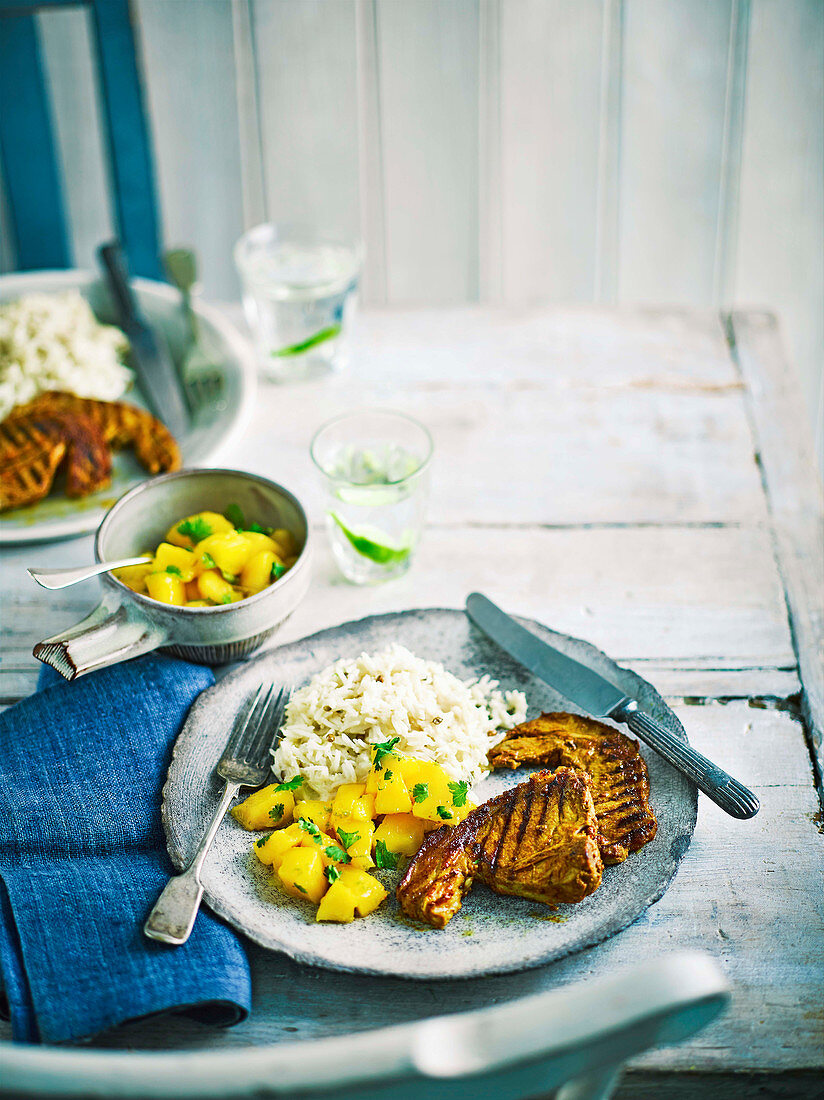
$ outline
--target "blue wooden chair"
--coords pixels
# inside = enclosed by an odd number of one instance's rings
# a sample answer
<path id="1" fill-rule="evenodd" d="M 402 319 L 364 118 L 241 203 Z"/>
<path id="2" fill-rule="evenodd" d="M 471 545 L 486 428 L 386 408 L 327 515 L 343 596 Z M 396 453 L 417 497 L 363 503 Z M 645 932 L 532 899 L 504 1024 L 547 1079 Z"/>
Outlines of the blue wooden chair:
<path id="1" fill-rule="evenodd" d="M 52 7 L 86 6 L 91 12 L 99 83 L 104 112 L 104 131 L 114 195 L 113 208 L 118 231 L 132 274 L 162 279 L 159 228 L 151 146 L 138 69 L 128 0 L 0 0 L 0 155 L 13 236 L 13 250 L 19 270 L 64 268 L 72 266 L 71 248 L 36 25 L 35 12 Z"/>

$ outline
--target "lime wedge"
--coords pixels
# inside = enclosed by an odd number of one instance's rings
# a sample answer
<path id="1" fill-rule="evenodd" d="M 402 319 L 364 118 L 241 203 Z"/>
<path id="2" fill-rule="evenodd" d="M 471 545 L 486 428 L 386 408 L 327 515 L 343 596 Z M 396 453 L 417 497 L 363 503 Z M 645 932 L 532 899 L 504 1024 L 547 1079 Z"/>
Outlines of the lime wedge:
<path id="1" fill-rule="evenodd" d="M 355 532 L 348 528 L 338 515 L 330 511 L 330 516 L 338 526 L 355 551 L 362 556 L 378 564 L 391 564 L 406 561 L 411 551 L 411 546 L 401 547 L 389 545 L 383 534 L 375 529 L 363 529 L 359 532 Z"/>

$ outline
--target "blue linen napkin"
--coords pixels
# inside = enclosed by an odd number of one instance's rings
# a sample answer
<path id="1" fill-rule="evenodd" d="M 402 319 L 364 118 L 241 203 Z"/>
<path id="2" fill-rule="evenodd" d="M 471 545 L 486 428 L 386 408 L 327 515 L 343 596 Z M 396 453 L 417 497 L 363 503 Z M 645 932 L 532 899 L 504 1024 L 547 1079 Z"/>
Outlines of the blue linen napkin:
<path id="1" fill-rule="evenodd" d="M 44 668 L 37 693 L 0 715 L 0 981 L 8 1003 L 15 1040 L 52 1043 L 86 1039 L 123 1022 L 166 1011 L 183 1012 L 222 1027 L 246 1018 L 250 1004 L 250 974 L 244 951 L 236 935 L 203 909 L 189 941 L 181 947 L 167 947 L 144 938 L 143 922 L 171 872 L 160 819 L 161 793 L 174 741 L 193 700 L 214 681 L 210 670 L 154 654 L 68 682 Z"/>

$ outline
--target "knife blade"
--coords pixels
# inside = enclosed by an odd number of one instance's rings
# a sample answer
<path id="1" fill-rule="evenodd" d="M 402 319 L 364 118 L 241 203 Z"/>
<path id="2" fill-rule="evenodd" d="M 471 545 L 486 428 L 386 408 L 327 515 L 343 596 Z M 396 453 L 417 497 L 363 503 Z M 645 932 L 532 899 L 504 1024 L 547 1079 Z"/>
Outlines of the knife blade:
<path id="1" fill-rule="evenodd" d="M 481 593 L 471 593 L 466 600 L 466 611 L 470 619 L 493 640 L 521 664 L 546 682 L 587 713 L 624 723 L 642 740 L 695 783 L 697 787 L 730 815 L 740 819 L 752 818 L 760 807 L 758 799 L 742 784 L 639 709 L 637 701 L 594 670 L 561 652 L 519 624 Z"/>
<path id="2" fill-rule="evenodd" d="M 152 410 L 178 439 L 188 431 L 189 415 L 179 376 L 164 340 L 141 316 L 127 276 L 119 244 L 113 242 L 100 247 L 98 251 L 118 313 L 118 322 L 128 338 L 130 345 L 130 357 L 140 381 L 142 391 Z"/>

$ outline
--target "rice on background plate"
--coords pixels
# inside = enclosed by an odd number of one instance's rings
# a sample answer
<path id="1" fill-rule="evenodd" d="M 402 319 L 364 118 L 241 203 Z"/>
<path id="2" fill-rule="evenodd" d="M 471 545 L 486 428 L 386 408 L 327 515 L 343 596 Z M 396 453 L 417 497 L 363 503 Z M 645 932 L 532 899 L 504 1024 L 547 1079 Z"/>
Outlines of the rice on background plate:
<path id="1" fill-rule="evenodd" d="M 364 781 L 371 765 L 370 746 L 398 736 L 397 751 L 437 762 L 456 780 L 466 780 L 471 787 L 485 775 L 488 750 L 526 716 L 526 696 L 520 691 L 497 691 L 498 683 L 485 676 L 477 681 L 464 682 L 436 662 L 427 662 L 396 643 L 373 655 L 363 654 L 354 659 L 342 658 L 314 676 L 308 684 L 294 692 L 288 705 L 280 741 L 273 758 L 273 770 L 283 780 L 301 774 L 308 794 L 326 800 L 341 783 Z"/>

